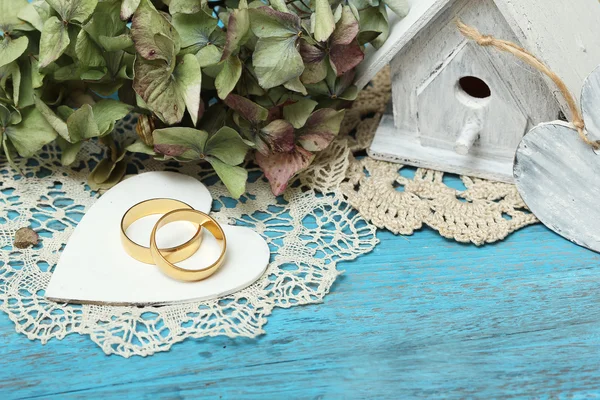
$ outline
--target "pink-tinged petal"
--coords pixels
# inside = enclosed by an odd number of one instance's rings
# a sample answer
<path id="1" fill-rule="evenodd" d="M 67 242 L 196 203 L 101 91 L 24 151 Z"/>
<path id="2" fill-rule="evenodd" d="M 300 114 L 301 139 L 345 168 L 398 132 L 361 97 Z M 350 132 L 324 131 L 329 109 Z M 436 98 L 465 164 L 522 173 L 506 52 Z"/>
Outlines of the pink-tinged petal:
<path id="1" fill-rule="evenodd" d="M 309 133 L 302 136 L 299 140 L 300 144 L 305 148 L 309 149 L 312 151 L 322 151 L 328 147 L 335 137 L 335 135 L 330 133 Z"/>
<path id="2" fill-rule="evenodd" d="M 200 103 L 198 111 L 197 121 L 200 121 L 202 118 L 206 110 L 204 101 L 202 100 L 204 99 L 200 99 Z"/>
<path id="3" fill-rule="evenodd" d="M 267 122 L 270 122 L 279 119 L 281 119 L 283 114 L 282 107 L 280 106 L 275 106 L 270 108 L 269 107 Z"/>
<path id="4" fill-rule="evenodd" d="M 353 69 L 349 71 L 340 76 L 339 80 L 336 86 L 336 91 L 334 92 L 338 95 L 341 95 L 344 91 L 354 83 L 354 80 L 356 71 L 357 70 Z"/>
<path id="5" fill-rule="evenodd" d="M 331 40 L 331 45 L 347 45 L 351 43 L 357 36 L 359 32 L 359 24 L 349 6 L 343 7 L 342 15 L 336 26 L 336 28 L 332 35 Z"/>
<path id="6" fill-rule="evenodd" d="M 260 153 L 256 153 L 256 161 L 265 174 L 271 186 L 272 191 L 274 195 L 281 195 L 287 187 L 289 182 L 296 174 L 309 166 L 314 158 L 313 154 L 297 145 L 293 152 L 285 153 L 276 153 L 266 156 Z"/>
<path id="7" fill-rule="evenodd" d="M 289 100 L 285 100 L 282 104 L 272 107 L 268 109 L 268 117 L 266 121 L 268 123 L 278 119 L 283 119 L 283 107 L 295 103 L 295 101 L 293 100 L 287 99 Z"/>
<path id="8" fill-rule="evenodd" d="M 230 13 L 227 26 L 226 41 L 221 59 L 221 62 L 225 60 L 238 49 L 249 31 L 250 27 L 248 12 L 247 8 L 243 8 L 241 9 L 235 9 Z"/>
<path id="9" fill-rule="evenodd" d="M 357 41 L 356 40 L 348 45 L 336 45 L 331 47 L 330 52 L 330 58 L 331 62 L 335 68 L 337 76 L 341 76 L 347 72 L 355 68 L 359 64 L 361 63 L 364 58 L 364 54 L 361 49 Z"/>
<path id="10" fill-rule="evenodd" d="M 180 145 L 160 144 L 154 144 L 154 151 L 163 155 L 171 157 L 177 157 L 182 155 L 188 148 L 184 146 Z"/>
<path id="11" fill-rule="evenodd" d="M 340 126 L 344 115 L 344 111 L 338 111 L 328 108 L 323 108 L 311 114 L 303 128 L 299 132 L 299 143 L 306 149 L 310 151 L 321 151 L 328 147 L 331 142 L 339 132 Z"/>
<path id="12" fill-rule="evenodd" d="M 248 99 L 238 95 L 234 94 L 229 94 L 224 101 L 228 106 L 240 114 L 243 118 L 252 123 L 256 124 L 266 120 L 268 116 L 268 111 L 264 108 Z"/>
<path id="13" fill-rule="evenodd" d="M 271 122 L 271 123 L 261 129 L 260 134 L 261 138 L 265 141 L 273 152 L 290 152 L 294 150 L 295 146 L 295 135 L 293 126 L 285 120 L 280 119 Z"/>
<path id="14" fill-rule="evenodd" d="M 271 150 L 268 144 L 258 135 L 255 138 L 254 142 L 256 147 L 257 152 L 267 156 L 271 154 Z"/>
<path id="15" fill-rule="evenodd" d="M 298 34 L 301 30 L 301 20 L 296 14 L 281 12 L 267 6 L 262 6 L 257 8 L 252 8 L 248 11 L 253 15 L 250 19 L 251 24 L 251 28 L 255 35 L 260 38 L 267 37 L 279 37 Z"/>
<path id="16" fill-rule="evenodd" d="M 301 55 L 304 62 L 307 63 L 316 63 L 321 61 L 325 57 L 326 53 L 318 47 L 308 44 L 305 40 L 301 40 L 300 43 L 299 51 Z"/>

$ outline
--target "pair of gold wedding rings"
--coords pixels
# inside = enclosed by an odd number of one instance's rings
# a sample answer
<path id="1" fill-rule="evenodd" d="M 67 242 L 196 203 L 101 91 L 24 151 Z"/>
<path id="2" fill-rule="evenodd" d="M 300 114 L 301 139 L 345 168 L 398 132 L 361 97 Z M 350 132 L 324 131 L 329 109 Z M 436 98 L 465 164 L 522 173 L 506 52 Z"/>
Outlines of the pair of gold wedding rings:
<path id="1" fill-rule="evenodd" d="M 177 280 L 190 282 L 203 280 L 214 274 L 223 264 L 225 257 L 227 243 L 222 227 L 210 216 L 194 209 L 189 205 L 178 200 L 165 198 L 160 198 L 143 201 L 133 206 L 123 215 L 120 228 L 121 232 L 121 242 L 128 255 L 141 262 L 155 265 L 168 276 Z M 195 270 L 178 267 L 175 263 L 188 259 L 199 249 L 202 241 L 202 228 L 206 228 L 215 238 L 221 247 L 221 253 L 217 260 L 206 268 Z M 157 231 L 166 225 L 178 221 L 188 221 L 196 226 L 197 230 L 193 237 L 183 244 L 169 248 L 158 248 L 156 240 Z M 150 247 L 145 247 L 136 243 L 127 236 L 127 229 L 137 220 L 154 214 L 164 214 L 156 223 L 151 233 L 150 242 Z"/>

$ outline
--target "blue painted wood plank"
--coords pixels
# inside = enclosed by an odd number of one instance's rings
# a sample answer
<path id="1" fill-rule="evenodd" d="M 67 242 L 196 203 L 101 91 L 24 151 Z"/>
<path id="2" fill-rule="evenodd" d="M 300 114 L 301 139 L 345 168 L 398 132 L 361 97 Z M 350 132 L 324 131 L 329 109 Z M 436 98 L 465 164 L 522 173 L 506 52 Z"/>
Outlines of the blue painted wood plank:
<path id="1" fill-rule="evenodd" d="M 86 338 L 73 335 L 45 346 L 16 334 L 12 324 L 5 315 L 0 316 L 1 356 L 0 389 L 3 398 L 63 398 L 125 396 L 132 398 L 259 398 L 361 398 L 368 397 L 397 398 L 436 397 L 458 398 L 531 397 L 562 397 L 587 398 L 600 396 L 600 377 L 598 371 L 600 351 L 600 255 L 571 244 L 539 225 L 519 231 L 503 242 L 480 248 L 443 239 L 428 229 L 407 238 L 379 232 L 381 243 L 373 253 L 339 267 L 346 270 L 323 304 L 275 311 L 266 327 L 267 334 L 255 340 L 220 338 L 189 340 L 164 353 L 145 358 L 126 359 L 104 355 L 98 347 Z"/>

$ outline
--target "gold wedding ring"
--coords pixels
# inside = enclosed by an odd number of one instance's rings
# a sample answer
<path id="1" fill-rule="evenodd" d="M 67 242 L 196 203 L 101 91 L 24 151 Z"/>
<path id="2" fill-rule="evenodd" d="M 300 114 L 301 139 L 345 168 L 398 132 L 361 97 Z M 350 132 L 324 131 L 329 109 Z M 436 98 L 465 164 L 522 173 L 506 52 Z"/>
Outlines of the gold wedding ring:
<path id="1" fill-rule="evenodd" d="M 152 230 L 150 242 L 150 250 L 154 263 L 160 268 L 162 272 L 174 279 L 182 281 L 199 281 L 207 278 L 216 272 L 224 262 L 226 249 L 226 237 L 220 225 L 212 218 L 206 214 L 196 210 L 184 209 L 180 209 L 166 213 L 160 218 Z M 164 254 L 164 250 L 159 250 L 156 243 L 156 234 L 159 229 L 168 224 L 177 221 L 187 221 L 198 225 L 205 228 L 212 233 L 221 246 L 221 253 L 217 261 L 210 265 L 209 267 L 197 270 L 190 270 L 181 268 L 168 261 Z"/>
<path id="2" fill-rule="evenodd" d="M 137 220 L 150 215 L 168 213 L 174 210 L 183 209 L 193 210 L 191 206 L 183 202 L 177 200 L 164 198 L 158 198 L 140 202 L 129 209 L 123 216 L 121 222 L 121 242 L 127 254 L 137 260 L 147 264 L 154 264 L 153 256 L 150 248 L 142 246 L 132 241 L 126 234 L 127 229 Z M 185 260 L 193 255 L 199 249 L 202 239 L 202 227 L 198 224 L 194 224 L 199 227 L 194 236 L 186 242 L 177 246 L 160 250 L 163 258 L 173 263 Z M 155 229 L 152 234 L 152 241 L 156 246 L 156 240 L 154 234 Z"/>

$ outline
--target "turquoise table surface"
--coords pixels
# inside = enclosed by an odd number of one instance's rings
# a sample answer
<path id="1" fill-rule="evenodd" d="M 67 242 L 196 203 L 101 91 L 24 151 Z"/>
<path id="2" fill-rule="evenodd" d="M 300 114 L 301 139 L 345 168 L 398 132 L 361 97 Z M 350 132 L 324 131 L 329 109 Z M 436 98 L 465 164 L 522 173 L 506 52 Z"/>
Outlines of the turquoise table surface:
<path id="1" fill-rule="evenodd" d="M 257 339 L 232 339 L 221 337 L 186 341 L 173 347 L 170 352 L 128 359 L 106 355 L 86 337 L 75 335 L 43 345 L 16 333 L 6 314 L 0 315 L 1 350 L 0 398 L 201 398 L 397 398 L 581 398 L 600 397 L 600 256 L 564 240 L 539 224 L 517 232 L 503 242 L 479 248 L 447 240 L 427 228 L 411 237 L 396 237 L 387 232 L 379 232 L 380 244 L 373 253 L 340 266 L 346 271 L 322 304 L 275 310 L 265 328 L 267 333 Z"/>

